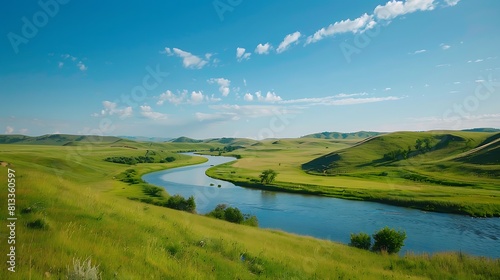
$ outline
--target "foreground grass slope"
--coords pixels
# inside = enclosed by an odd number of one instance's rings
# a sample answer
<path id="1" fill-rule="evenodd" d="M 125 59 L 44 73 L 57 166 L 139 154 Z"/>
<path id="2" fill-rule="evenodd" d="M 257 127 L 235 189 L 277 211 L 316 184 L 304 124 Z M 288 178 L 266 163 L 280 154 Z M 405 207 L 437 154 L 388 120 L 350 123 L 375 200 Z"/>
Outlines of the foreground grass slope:
<path id="1" fill-rule="evenodd" d="M 97 264 L 103 279 L 252 279 L 256 278 L 279 279 L 497 279 L 500 274 L 500 261 L 484 258 L 474 258 L 460 254 L 446 253 L 429 256 L 385 256 L 322 240 L 233 224 L 201 216 L 132 201 L 126 197 L 142 195 L 142 189 L 113 179 L 131 166 L 102 161 L 107 156 L 134 156 L 142 154 L 152 147 L 142 147 L 142 143 L 136 144 L 134 148 L 114 147 L 107 143 L 89 145 L 83 148 L 27 145 L 0 145 L 0 181 L 7 182 L 7 168 L 15 169 L 17 177 L 17 241 L 16 245 L 17 265 L 15 274 L 8 272 L 5 266 L 0 271 L 0 279 L 65 279 L 74 259 L 91 259 L 93 264 Z M 175 162 L 139 164 L 133 167 L 140 173 L 204 161 L 198 158 L 179 157 Z M 0 250 L 6 252 L 6 230 L 3 226 L 0 230 Z M 159 146 L 166 153 L 179 147 L 164 144 Z M 6 211 L 1 210 L 0 219 L 6 221 Z M 0 196 L 6 198 L 6 188 L 1 188 Z"/>
<path id="2" fill-rule="evenodd" d="M 499 150 L 498 133 L 451 131 L 433 131 L 431 132 L 398 132 L 367 139 L 357 143 L 319 139 L 294 139 L 274 141 L 262 141 L 256 145 L 232 152 L 242 157 L 238 161 L 209 169 L 207 174 L 216 178 L 229 180 L 240 185 L 267 189 L 332 196 L 342 198 L 368 200 L 422 209 L 430 211 L 448 212 L 478 216 L 500 216 L 500 166 L 497 155 Z M 265 169 L 275 169 L 279 174 L 275 182 L 270 185 L 259 184 L 258 175 Z M 420 149 L 414 148 L 418 141 L 423 142 Z"/>

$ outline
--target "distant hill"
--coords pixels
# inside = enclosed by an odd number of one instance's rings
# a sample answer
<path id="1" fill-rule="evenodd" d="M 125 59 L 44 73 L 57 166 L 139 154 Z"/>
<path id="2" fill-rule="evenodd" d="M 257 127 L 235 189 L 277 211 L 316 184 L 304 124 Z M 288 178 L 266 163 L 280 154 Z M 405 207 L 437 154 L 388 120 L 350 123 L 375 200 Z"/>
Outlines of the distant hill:
<path id="1" fill-rule="evenodd" d="M 249 146 L 254 144 L 258 142 L 258 141 L 250 139 L 244 138 L 228 138 L 222 137 L 224 138 L 216 138 L 210 139 L 203 141 L 206 143 L 217 143 L 226 145 L 237 146 Z"/>
<path id="2" fill-rule="evenodd" d="M 302 165 L 303 169 L 311 173 L 334 174 L 341 174 L 361 171 L 375 168 L 381 170 L 389 169 L 399 166 L 414 166 L 428 163 L 433 165 L 437 162 L 451 163 L 459 161 L 477 164 L 498 164 L 500 149 L 500 134 L 481 132 L 447 131 L 437 132 L 398 132 L 382 135 L 365 140 L 354 146 L 324 155 Z M 416 147 L 418 142 L 422 143 L 420 147 Z"/>
<path id="3" fill-rule="evenodd" d="M 168 142 L 177 143 L 200 143 L 204 141 L 202 140 L 192 139 L 192 138 L 182 136 L 171 140 Z"/>
<path id="4" fill-rule="evenodd" d="M 465 129 L 461 131 L 470 132 L 500 132 L 500 129 L 492 128 L 474 128 L 470 129 Z"/>
<path id="5" fill-rule="evenodd" d="M 112 136 L 98 136 L 78 135 L 56 134 L 51 134 L 49 135 L 45 135 L 34 137 L 27 136 L 21 135 L 0 135 L 0 144 L 22 144 L 45 145 L 58 145 L 63 146 L 72 145 L 76 145 L 84 143 L 114 143 L 123 139 Z"/>
<path id="6" fill-rule="evenodd" d="M 118 136 L 119 138 L 126 139 L 134 141 L 147 142 L 166 142 L 172 140 L 172 138 L 158 137 L 153 137 L 135 136 Z"/>
<path id="7" fill-rule="evenodd" d="M 311 134 L 300 137 L 302 138 L 309 138 L 330 139 L 363 139 L 380 135 L 383 133 L 375 132 L 360 131 L 358 132 L 349 133 L 333 132 L 324 132 Z"/>

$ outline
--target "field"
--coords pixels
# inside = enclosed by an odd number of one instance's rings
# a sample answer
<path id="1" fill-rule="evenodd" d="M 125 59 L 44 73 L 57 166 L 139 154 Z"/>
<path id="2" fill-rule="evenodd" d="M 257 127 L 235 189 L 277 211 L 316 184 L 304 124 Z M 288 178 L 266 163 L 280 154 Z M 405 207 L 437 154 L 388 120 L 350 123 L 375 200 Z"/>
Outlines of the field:
<path id="1" fill-rule="evenodd" d="M 203 158 L 182 156 L 173 153 L 180 150 L 203 150 L 225 147 L 221 142 L 205 143 L 142 143 L 117 139 L 101 139 L 93 143 L 91 138 L 68 141 L 67 136 L 49 140 L 42 145 L 24 143 L 0 145 L 0 181 L 7 182 L 7 169 L 15 169 L 16 179 L 16 273 L 8 272 L 5 263 L 0 273 L 0 279 L 66 279 L 73 269 L 75 261 L 91 260 L 91 266 L 96 266 L 103 279 L 296 279 L 498 279 L 500 272 L 500 261 L 486 258 L 477 258 L 458 253 L 444 253 L 433 255 L 408 255 L 403 257 L 373 253 L 337 243 L 275 231 L 243 226 L 140 202 L 132 199 L 148 198 L 141 184 L 128 184 L 120 180 L 120 175 L 132 168 L 139 176 L 148 172 L 202 162 Z M 269 142 L 253 142 L 255 153 L 248 149 L 242 160 L 230 167 L 247 172 L 244 176 L 256 176 L 262 167 L 273 167 L 281 173 L 279 178 L 287 177 L 306 182 L 306 178 L 314 178 L 317 185 L 329 177 L 305 174 L 300 167 L 304 159 L 314 159 L 328 152 L 351 146 L 352 142 L 331 142 L 321 139 L 304 142 L 299 150 L 297 142 L 289 140 L 276 144 Z M 139 163 L 132 165 L 104 161 L 109 157 L 137 157 L 152 154 L 155 160 L 171 156 L 177 159 L 172 162 Z M 7 251 L 7 231 L 4 225 L 0 233 L 0 249 L 5 259 Z M 355 188 L 363 189 L 365 178 L 343 178 Z M 274 147 L 284 150 L 278 162 Z M 0 196 L 6 202 L 7 188 L 2 188 Z M 0 219 L 5 222 L 8 214 L 2 209 Z M 385 183 L 381 180 L 372 184 L 381 188 Z"/>
<path id="2" fill-rule="evenodd" d="M 210 176 L 231 181 L 243 186 L 295 192 L 317 194 L 342 198 L 374 201 L 432 211 L 447 212 L 477 216 L 500 216 L 500 166 L 498 153 L 500 149 L 498 133 L 466 132 L 402 132 L 383 135 L 354 144 L 357 141 L 347 141 L 309 138 L 268 140 L 231 152 L 242 158 L 237 161 L 212 168 L 206 173 Z M 272 185 L 262 185 L 259 181 L 259 174 L 265 169 L 272 169 L 280 173 Z M 417 139 L 429 139 L 429 149 L 417 151 L 414 147 Z M 403 155 L 410 148 L 410 153 Z"/>

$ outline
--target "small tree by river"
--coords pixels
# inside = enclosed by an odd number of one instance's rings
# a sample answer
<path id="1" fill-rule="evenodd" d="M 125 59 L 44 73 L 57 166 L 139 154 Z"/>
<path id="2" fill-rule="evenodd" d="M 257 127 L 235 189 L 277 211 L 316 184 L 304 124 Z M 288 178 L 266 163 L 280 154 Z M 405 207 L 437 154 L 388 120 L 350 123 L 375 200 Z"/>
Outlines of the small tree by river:
<path id="1" fill-rule="evenodd" d="M 261 183 L 269 184 L 273 182 L 278 174 L 277 172 L 272 169 L 268 169 L 266 170 L 265 170 L 259 175 Z"/>

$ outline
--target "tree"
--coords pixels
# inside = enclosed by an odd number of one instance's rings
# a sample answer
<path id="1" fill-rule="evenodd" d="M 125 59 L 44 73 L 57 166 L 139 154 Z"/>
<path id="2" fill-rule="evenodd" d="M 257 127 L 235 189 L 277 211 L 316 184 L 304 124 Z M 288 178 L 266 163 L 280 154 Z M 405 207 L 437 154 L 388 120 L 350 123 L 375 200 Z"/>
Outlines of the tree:
<path id="1" fill-rule="evenodd" d="M 369 250 L 371 246 L 371 239 L 370 235 L 366 233 L 361 232 L 357 234 L 351 233 L 350 237 L 350 241 L 349 245 L 354 247 L 362 249 Z"/>
<path id="2" fill-rule="evenodd" d="M 225 220 L 230 222 L 240 224 L 244 221 L 244 217 L 240 210 L 237 208 L 229 207 L 225 209 Z"/>
<path id="3" fill-rule="evenodd" d="M 422 147 L 422 143 L 423 144 L 422 140 L 418 139 L 416 141 L 415 148 L 418 152 Z"/>
<path id="4" fill-rule="evenodd" d="M 277 172 L 272 169 L 266 169 L 268 170 L 264 170 L 259 176 L 261 180 L 259 181 L 262 183 L 268 184 L 272 183 L 278 174 Z"/>
<path id="5" fill-rule="evenodd" d="M 406 238 L 406 233 L 403 231 L 397 231 L 393 229 L 387 228 L 389 227 L 385 227 L 380 230 L 373 235 L 374 243 L 372 249 L 374 251 L 385 251 L 390 254 L 399 252 L 404 245 L 404 241 Z"/>

